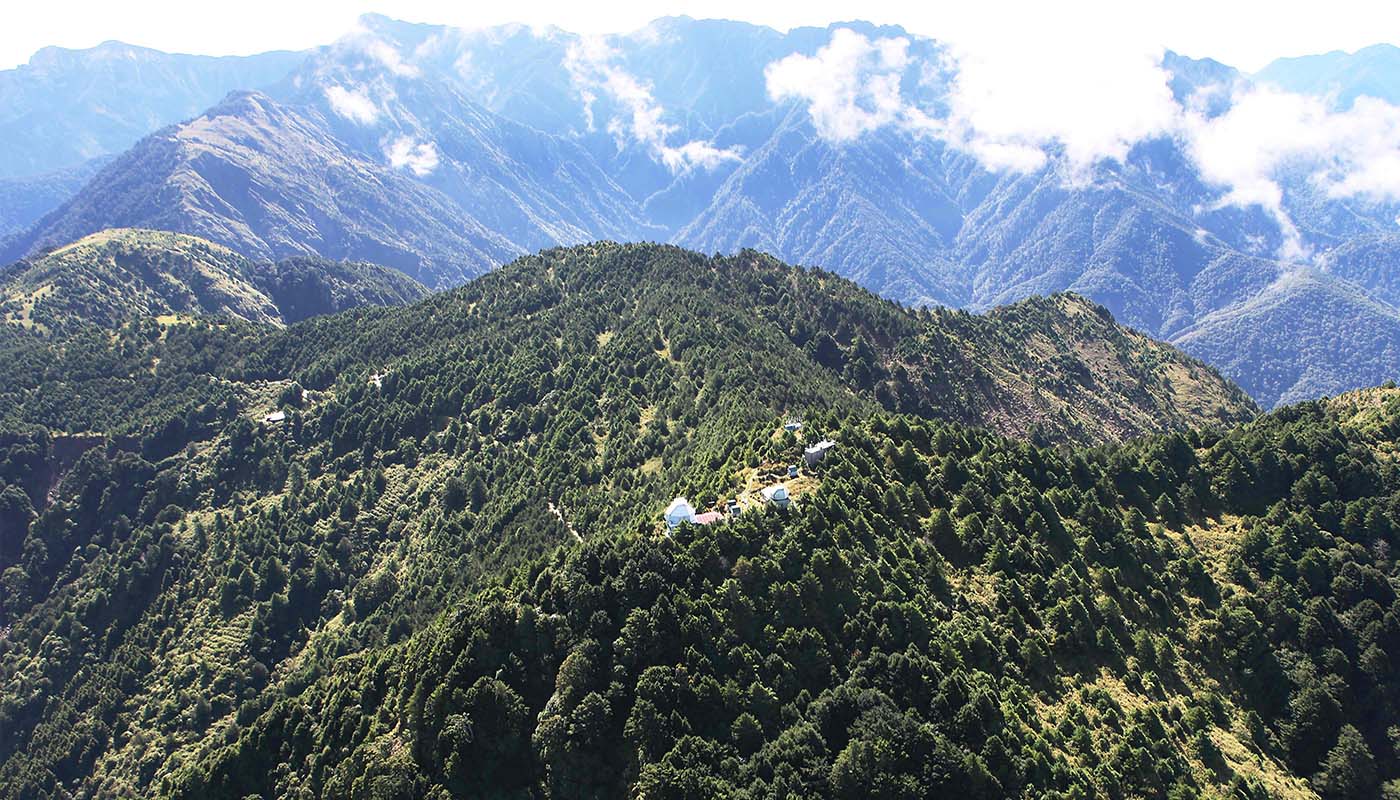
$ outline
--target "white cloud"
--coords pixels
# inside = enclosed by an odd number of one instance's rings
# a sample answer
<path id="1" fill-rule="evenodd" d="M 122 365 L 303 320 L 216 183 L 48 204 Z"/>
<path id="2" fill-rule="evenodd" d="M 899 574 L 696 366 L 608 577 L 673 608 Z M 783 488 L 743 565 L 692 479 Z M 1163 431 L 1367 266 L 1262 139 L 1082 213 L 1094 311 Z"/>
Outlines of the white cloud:
<path id="1" fill-rule="evenodd" d="M 1044 165 L 1048 148 L 1062 149 L 1073 171 L 1081 171 L 1103 158 L 1122 159 L 1136 141 L 1172 130 L 1178 109 L 1168 86 L 1169 76 L 1160 66 L 1162 52 L 1127 49 L 1110 61 L 1118 67 L 1107 71 L 1101 58 L 1105 46 L 1067 47 L 1063 40 L 999 30 L 995 36 L 967 36 L 949 50 L 940 64 L 911 64 L 910 41 L 903 37 L 872 39 L 851 29 L 839 28 L 814 56 L 795 54 L 771 63 L 765 71 L 768 93 L 775 99 L 806 99 L 815 128 L 833 141 L 849 141 L 869 131 L 892 125 L 942 139 L 973 154 L 992 170 L 1032 171 Z M 944 76 L 951 74 L 946 95 L 947 113 L 936 119 L 900 90 L 906 75 L 917 73 L 925 90 L 936 91 Z"/>
<path id="2" fill-rule="evenodd" d="M 374 123 L 379 117 L 379 109 L 370 97 L 365 87 L 350 89 L 337 85 L 333 85 L 325 88 L 325 96 L 333 111 L 346 119 L 365 125 Z"/>
<path id="3" fill-rule="evenodd" d="M 1373 98 L 1362 98 L 1346 111 L 1334 111 L 1326 100 L 1247 84 L 1206 86 L 1181 104 L 1173 96 L 1161 49 L 1140 44 L 1038 35 L 1045 26 L 1030 18 L 1011 31 L 963 31 L 937 63 L 915 63 L 907 38 L 871 39 L 850 29 L 836 29 L 829 43 L 812 56 L 794 54 L 769 64 L 765 72 L 768 92 L 775 100 L 804 99 L 817 132 L 832 141 L 845 142 L 882 127 L 895 127 L 915 135 L 932 136 L 973 155 L 992 171 L 1033 172 L 1051 163 L 1064 165 L 1063 178 L 1073 184 L 1091 175 L 1094 164 L 1124 160 L 1134 145 L 1153 138 L 1176 137 L 1207 181 L 1223 192 L 1215 205 L 1258 206 L 1275 218 L 1283 238 L 1280 256 L 1293 261 L 1308 257 L 1301 235 L 1286 210 L 1281 171 L 1303 171 L 1326 196 L 1374 202 L 1400 202 L 1400 108 Z M 923 98 L 937 97 L 942 110 L 935 116 L 901 88 L 914 74 Z"/>
<path id="4" fill-rule="evenodd" d="M 655 158 L 673 172 L 684 172 L 695 168 L 712 169 L 725 162 L 740 159 L 739 151 L 732 148 L 719 148 L 707 141 L 693 140 L 677 146 L 668 145 L 667 140 L 678 130 L 677 126 L 664 121 L 664 109 L 654 98 L 649 87 L 614 62 L 616 54 L 601 37 L 584 37 L 571 44 L 566 53 L 564 65 L 576 90 L 583 101 L 586 120 L 590 130 L 595 127 L 594 108 L 601 97 L 607 97 L 620 106 L 620 113 L 609 120 L 605 129 L 621 142 L 629 138 L 645 146 Z"/>
<path id="5" fill-rule="evenodd" d="M 765 77 L 769 96 L 778 101 L 796 98 L 807 101 L 814 125 L 822 136 L 837 141 L 849 141 L 869 131 L 888 125 L 916 122 L 916 110 L 903 99 L 900 88 L 903 72 L 909 64 L 908 39 L 902 37 L 873 40 L 851 29 L 840 28 L 833 32 L 830 42 L 811 56 L 793 54 L 766 66 Z"/>
<path id="6" fill-rule="evenodd" d="M 1062 149 L 1072 173 L 1080 173 L 1102 159 L 1123 160 L 1134 143 L 1170 132 L 1180 112 L 1169 87 L 1169 74 L 1161 68 L 1162 48 L 1144 49 L 1110 41 L 1078 42 L 1046 37 L 1019 24 L 997 36 L 962 42 L 952 48 L 957 70 L 949 88 L 949 130 L 952 140 L 975 152 L 1017 153 L 1023 167 L 1032 163 L 1025 154 L 1032 150 Z"/>
<path id="7" fill-rule="evenodd" d="M 404 135 L 393 139 L 383 150 L 393 168 L 407 168 L 420 178 L 432 173 L 439 165 L 440 159 L 436 146 L 432 141 L 419 143 L 411 137 Z"/>
<path id="8" fill-rule="evenodd" d="M 725 162 L 737 160 L 741 157 L 738 151 L 732 148 L 719 148 L 707 141 L 693 140 L 677 147 L 663 146 L 656 152 L 663 164 L 673 172 L 683 172 L 696 167 L 706 170 L 713 170 Z"/>
<path id="9" fill-rule="evenodd" d="M 1183 116 L 1182 137 L 1203 178 L 1226 189 L 1220 205 L 1258 206 L 1273 215 L 1285 236 L 1284 255 L 1291 259 L 1303 259 L 1308 255 L 1296 228 L 1286 212 L 1279 176 L 1284 169 L 1309 172 L 1311 183 L 1330 197 L 1375 202 L 1400 201 L 1400 107 L 1369 97 L 1359 98 L 1349 110 L 1334 111 L 1325 98 L 1295 94 L 1264 86 L 1246 88 L 1235 94 L 1227 112 L 1209 119 L 1195 112 Z"/>
<path id="10" fill-rule="evenodd" d="M 419 68 L 415 65 L 405 62 L 397 49 L 381 39 L 370 36 L 361 43 L 362 50 L 371 58 L 397 76 L 411 78 L 417 78 L 420 74 Z"/>
<path id="11" fill-rule="evenodd" d="M 356 53 L 398 77 L 416 78 L 421 75 L 420 69 L 415 65 L 404 60 L 403 56 L 395 46 L 381 37 L 373 30 L 365 25 L 364 20 L 359 20 L 350 32 L 335 42 L 335 46 L 341 50 Z"/>

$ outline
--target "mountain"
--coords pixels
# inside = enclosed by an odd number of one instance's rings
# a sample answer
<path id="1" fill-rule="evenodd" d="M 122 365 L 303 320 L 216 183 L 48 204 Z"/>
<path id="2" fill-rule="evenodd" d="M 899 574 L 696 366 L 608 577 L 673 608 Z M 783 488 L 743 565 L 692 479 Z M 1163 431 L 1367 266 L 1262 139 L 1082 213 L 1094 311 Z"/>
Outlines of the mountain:
<path id="1" fill-rule="evenodd" d="M 601 796 L 1008 797 L 1057 792 L 1105 796 L 1381 796 L 1397 786 L 1385 729 L 1396 711 L 1387 673 L 1395 639 L 1394 595 L 1386 483 L 1346 494 L 1349 523 L 1325 513 L 1323 496 L 1347 445 L 1366 454 L 1358 469 L 1372 481 L 1384 471 L 1373 451 L 1393 447 L 1400 397 L 1392 390 L 1269 417 L 1196 453 L 1181 436 L 1113 452 L 1114 461 L 1085 460 L 907 420 L 877 418 L 833 428 L 842 454 L 822 469 L 797 510 L 748 513 L 733 521 L 586 542 L 457 600 L 425 629 L 319 669 L 303 666 L 208 745 L 194 747 L 165 785 L 175 797 L 306 796 Z M 1198 507 L 1185 476 L 1194 469 L 1225 492 Z M 1304 565 L 1328 565 L 1283 598 L 1272 597 Z M 1320 463 L 1302 449 L 1325 443 Z M 1157 507 L 1145 499 L 1165 486 Z"/>
<path id="2" fill-rule="evenodd" d="M 393 306 L 408 305 L 429 295 L 426 287 L 401 273 L 375 264 L 350 261 L 335 261 L 319 257 L 297 257 L 275 262 L 264 262 L 253 265 L 257 280 L 277 308 L 284 323 L 291 324 L 314 317 L 366 306 Z"/>
<path id="3" fill-rule="evenodd" d="M 1256 416 L 1246 398 L 1203 365 L 1112 323 L 1105 311 L 1074 296 L 1035 300 L 989 314 L 901 308 L 825 271 L 787 267 L 755 252 L 712 258 L 667 246 L 597 244 L 542 252 L 408 307 L 356 309 L 282 328 L 227 320 L 171 326 L 155 336 L 138 323 L 53 341 L 13 326 L 0 329 L 9 379 L 0 390 L 1 599 L 0 795 L 251 796 L 939 796 L 1308 796 L 1313 790 L 1375 796 L 1400 774 L 1386 730 L 1394 724 L 1396 473 L 1388 462 L 1400 427 L 1400 392 L 1390 387 Z M 708 510 L 736 498 L 743 514 L 667 530 L 660 514 L 677 494 Z M 1113 411 L 1163 432 L 1123 444 L 1104 418 Z M 788 506 L 767 508 L 761 490 L 783 481 Z M 818 464 L 803 461 L 804 444 L 836 442 Z M 1212 393 L 1216 412 L 1187 411 Z M 1050 447 L 1023 438 L 1038 425 Z"/>
<path id="4" fill-rule="evenodd" d="M 8 249 L 10 259 L 115 226 L 178 231 L 205 238 L 253 258 L 274 259 L 310 255 L 371 261 L 398 269 L 431 285 L 457 283 L 507 257 L 514 249 L 502 237 L 474 222 L 441 193 L 390 168 L 361 158 L 346 150 L 326 129 L 323 119 L 291 111 L 261 94 L 235 94 L 196 120 L 155 133 L 103 169 L 82 193 L 45 217 Z"/>
<path id="5" fill-rule="evenodd" d="M 874 135 L 852 144 L 835 147 L 819 137 L 800 109 L 790 108 L 771 139 L 751 152 L 743 164 L 731 173 L 700 213 L 675 235 L 677 240 L 702 251 L 725 252 L 744 247 L 761 249 L 798 262 L 832 269 L 890 297 L 909 303 L 966 306 L 971 299 L 964 282 L 969 270 L 949 253 L 967 209 L 965 199 L 950 185 L 969 164 L 936 147 L 892 134 Z M 972 185 L 966 190 L 974 195 L 986 191 L 986 185 Z"/>
<path id="6" fill-rule="evenodd" d="M 1332 292 L 1326 308 L 1296 302 L 1288 308 L 1321 328 L 1332 313 L 1370 314 L 1375 301 L 1389 306 L 1384 265 L 1400 257 L 1400 241 L 1391 232 L 1400 206 L 1328 193 L 1303 168 L 1283 171 L 1279 212 L 1226 202 L 1225 189 L 1203 176 L 1188 146 L 1170 136 L 1138 142 L 1121 159 L 1077 169 L 1053 151 L 1043 167 L 1025 173 L 991 169 L 966 148 L 892 123 L 834 138 L 808 103 L 768 95 L 768 68 L 786 58 L 822 59 L 832 46 L 894 46 L 890 69 L 904 101 L 931 114 L 944 113 L 957 71 L 942 43 L 894 27 L 855 22 L 786 31 L 728 21 L 664 18 L 630 34 L 596 37 L 516 26 L 467 31 L 367 15 L 354 33 L 302 57 L 261 93 L 238 92 L 195 119 L 155 133 L 105 167 L 77 196 L 0 245 L 0 255 L 12 259 L 114 226 L 185 231 L 262 260 L 314 254 L 390 265 L 435 288 L 452 286 L 527 251 L 593 240 L 668 241 L 706 252 L 766 251 L 781 259 L 830 269 L 901 303 L 984 310 L 1032 296 L 1071 290 L 1105 306 L 1121 322 L 1224 364 L 1228 375 L 1251 387 L 1269 384 L 1263 402 L 1301 395 L 1258 375 L 1307 371 L 1316 353 L 1289 341 L 1260 348 L 1229 326 L 1208 337 L 1188 336 L 1214 314 L 1281 307 L 1258 296 L 1295 267 L 1280 254 L 1293 247 L 1313 253 L 1316 265 L 1358 266 L 1347 278 L 1361 291 Z M 1283 64 L 1252 77 L 1219 62 L 1166 53 L 1162 60 L 1174 98 L 1214 118 L 1229 112 L 1236 94 L 1265 79 L 1301 92 L 1365 91 L 1384 70 Z M 1297 390 L 1344 391 L 1392 368 L 1388 362 L 1354 360 Z M 1287 82 L 1284 74 L 1339 75 L 1323 86 Z M 1341 59 L 1350 65 L 1384 61 L 1381 47 Z M 1367 350 L 1387 353 L 1400 339 Z"/>
<path id="7" fill-rule="evenodd" d="M 757 364 L 794 372 L 788 382 L 809 398 L 854 394 L 891 409 L 990 427 L 1006 433 L 1060 440 L 1104 441 L 1196 426 L 1229 426 L 1256 413 L 1249 399 L 1207 366 L 1115 323 L 1102 309 L 1072 295 L 1032 300 L 982 316 L 948 310 L 914 311 L 895 305 L 827 272 L 796 270 L 750 250 L 731 258 L 708 258 L 671 247 L 601 243 L 532 256 L 468 285 L 476 292 L 503 291 L 507 295 L 483 332 L 471 335 L 501 342 L 542 336 L 541 307 L 553 307 L 549 324 L 559 327 L 612 309 L 608 325 L 589 335 L 608 343 L 624 328 L 672 357 L 687 344 L 745 343 Z M 101 234 L 55 253 L 8 277 L 11 313 L 35 328 L 64 315 L 110 328 L 143 315 L 222 310 L 255 322 L 260 317 L 246 306 L 260 303 L 262 321 L 272 321 L 278 293 L 268 273 L 224 249 L 186 236 L 121 231 Z M 417 348 L 440 348 L 484 324 L 460 290 L 381 319 L 349 319 L 322 349 L 298 351 L 307 361 L 291 368 L 306 387 L 324 389 L 337 373 L 366 366 L 364 353 L 386 361 L 406 358 Z M 686 297 L 688 335 L 679 338 L 657 328 L 652 317 L 673 315 L 669 297 Z M 508 308 L 526 309 L 517 320 L 502 318 Z M 284 275 L 304 262 L 292 261 L 275 268 Z M 558 357 L 538 353 L 530 361 Z M 63 332 L 76 325 L 52 325 Z"/>
<path id="8" fill-rule="evenodd" d="M 0 140 L 7 144 L 0 156 L 0 179 L 35 176 L 78 166 L 95 158 L 118 154 L 152 131 L 199 114 L 232 90 L 258 88 L 281 79 L 306 57 L 303 53 L 273 52 L 245 57 L 213 57 L 173 54 L 111 41 L 90 49 L 74 50 L 49 46 L 37 52 L 27 64 L 0 72 Z"/>
<path id="9" fill-rule="evenodd" d="M 1301 270 L 1285 275 L 1247 301 L 1210 314 L 1176 337 L 1174 343 L 1237 378 L 1248 393 L 1262 404 L 1270 406 L 1339 393 L 1356 380 L 1384 383 L 1400 373 L 1400 310 L 1370 297 L 1357 285 L 1323 272 Z"/>
<path id="10" fill-rule="evenodd" d="M 38 175 L 0 179 L 0 243 L 32 226 L 37 220 L 76 194 L 110 159 L 106 156 L 100 156 L 75 166 Z"/>
<path id="11" fill-rule="evenodd" d="M 345 148 L 368 160 L 382 162 L 443 192 L 468 214 L 524 252 L 548 246 L 602 239 L 642 239 L 663 233 L 645 222 L 641 209 L 573 137 L 558 131 L 544 132 L 494 113 L 462 92 L 454 71 L 437 72 L 419 66 L 416 56 L 421 49 L 431 51 L 434 41 L 419 30 L 429 26 L 383 25 L 368 39 L 353 36 L 319 53 L 268 92 L 290 110 L 315 114 Z"/>
<path id="12" fill-rule="evenodd" d="M 0 316 L 5 322 L 47 333 L 65 333 L 90 324 L 109 329 L 138 318 L 185 316 L 233 317 L 262 324 L 281 324 L 364 305 L 401 305 L 423 298 L 427 290 L 402 274 L 373 265 L 333 262 L 322 259 L 293 259 L 274 264 L 257 264 L 225 248 L 188 235 L 130 229 L 113 229 L 94 234 L 27 262 L 17 263 L 0 275 Z"/>
<path id="13" fill-rule="evenodd" d="M 1400 104 L 1400 48 L 1390 44 L 1378 44 L 1352 52 L 1334 51 L 1325 54 L 1276 59 L 1253 76 L 1258 81 L 1298 93 L 1331 97 L 1339 107 L 1350 107 L 1358 97 L 1366 96 Z"/>

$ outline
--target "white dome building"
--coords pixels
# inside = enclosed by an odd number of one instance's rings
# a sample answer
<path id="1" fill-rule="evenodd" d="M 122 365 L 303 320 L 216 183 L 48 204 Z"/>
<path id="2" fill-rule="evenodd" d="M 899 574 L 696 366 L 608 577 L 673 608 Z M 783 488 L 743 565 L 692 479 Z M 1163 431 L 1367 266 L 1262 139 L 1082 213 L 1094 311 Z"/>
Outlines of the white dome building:
<path id="1" fill-rule="evenodd" d="M 696 514 L 694 507 L 683 497 L 678 497 L 673 500 L 664 513 L 665 522 L 669 528 L 675 528 L 684 522 L 694 522 Z"/>

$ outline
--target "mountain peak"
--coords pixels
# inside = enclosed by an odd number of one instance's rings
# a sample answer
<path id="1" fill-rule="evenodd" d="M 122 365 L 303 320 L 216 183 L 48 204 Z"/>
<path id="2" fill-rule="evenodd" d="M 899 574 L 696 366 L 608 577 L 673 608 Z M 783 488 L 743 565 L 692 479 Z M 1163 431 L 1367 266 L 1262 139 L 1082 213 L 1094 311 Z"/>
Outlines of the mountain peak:
<path id="1" fill-rule="evenodd" d="M 58 46 L 46 46 L 35 52 L 27 62 L 29 67 L 39 69 L 47 69 L 78 64 L 90 64 L 97 61 L 117 59 L 137 60 L 165 57 L 167 54 L 161 51 L 116 40 L 107 40 L 88 48 L 70 48 Z"/>

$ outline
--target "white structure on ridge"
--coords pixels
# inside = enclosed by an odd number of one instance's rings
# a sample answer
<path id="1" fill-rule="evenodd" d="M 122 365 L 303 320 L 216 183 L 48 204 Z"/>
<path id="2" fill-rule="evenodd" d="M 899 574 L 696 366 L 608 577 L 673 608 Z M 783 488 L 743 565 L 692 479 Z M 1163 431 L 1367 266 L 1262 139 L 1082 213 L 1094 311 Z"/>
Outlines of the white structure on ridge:
<path id="1" fill-rule="evenodd" d="M 804 449 L 804 455 L 806 462 L 809 467 L 814 466 L 819 463 L 825 458 L 827 453 L 836 443 L 830 440 L 823 440 Z"/>
<path id="2" fill-rule="evenodd" d="M 667 526 L 673 529 L 685 522 L 694 522 L 696 514 L 694 507 L 683 497 L 676 497 L 667 508 L 664 515 Z"/>
<path id="3" fill-rule="evenodd" d="M 786 508 L 791 500 L 785 486 L 780 484 L 761 489 L 761 495 L 765 501 L 772 504 L 778 508 Z"/>

